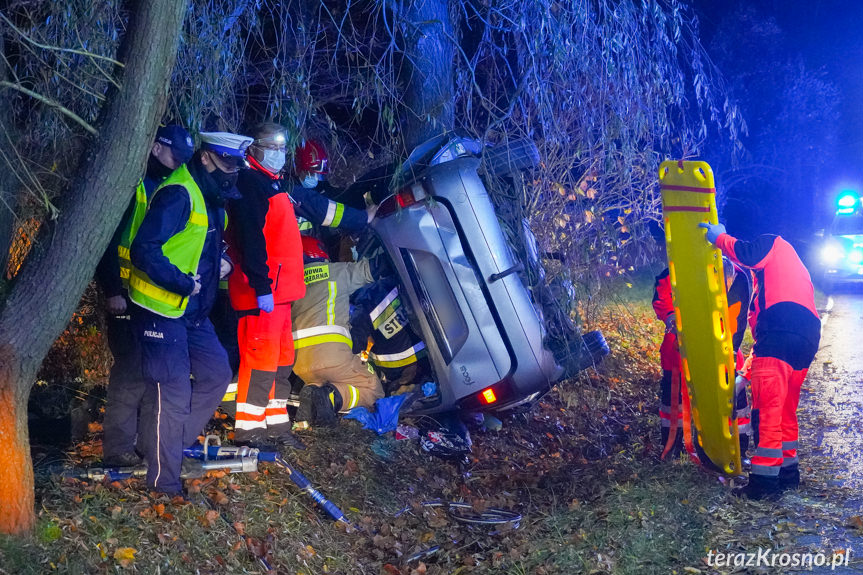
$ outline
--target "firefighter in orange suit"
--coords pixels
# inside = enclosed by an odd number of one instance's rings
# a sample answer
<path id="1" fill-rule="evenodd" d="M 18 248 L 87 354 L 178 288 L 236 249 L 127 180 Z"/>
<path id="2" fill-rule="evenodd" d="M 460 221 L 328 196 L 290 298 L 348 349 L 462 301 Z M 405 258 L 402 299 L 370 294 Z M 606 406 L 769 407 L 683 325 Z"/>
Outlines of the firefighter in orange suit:
<path id="1" fill-rule="evenodd" d="M 377 263 L 369 260 L 330 263 L 327 254 L 318 240 L 304 235 L 302 240 L 306 261 L 305 270 L 306 296 L 293 305 L 294 344 L 296 349 L 295 373 L 306 383 L 300 393 L 300 404 L 296 417 L 299 428 L 314 425 L 330 425 L 336 422 L 336 414 L 359 406 L 370 407 L 384 395 L 381 383 L 370 367 L 362 362 L 352 351 L 352 341 L 349 329 L 349 298 L 353 292 L 373 281 L 372 267 L 376 268 L 374 276 L 378 276 Z"/>
<path id="2" fill-rule="evenodd" d="M 754 274 L 754 296 L 748 316 L 754 339 L 750 375 L 753 398 L 753 412 L 758 414 L 757 448 L 752 460 L 748 484 L 734 493 L 756 499 L 775 497 L 786 489 L 796 489 L 799 485 L 797 410 L 802 383 L 818 349 L 821 327 L 814 300 L 814 289 L 808 272 L 793 247 L 779 235 L 760 235 L 749 241 L 740 240 L 726 233 L 724 225 L 702 223 L 708 241 L 714 244 L 731 260 L 752 270 Z"/>
<path id="3" fill-rule="evenodd" d="M 680 364 L 680 358 L 677 339 L 676 320 L 672 298 L 672 291 L 667 267 L 656 279 L 654 288 L 653 305 L 657 318 L 664 322 L 666 326 L 665 335 L 660 348 L 660 358 L 663 375 L 661 383 L 661 402 L 659 411 L 661 426 L 661 445 L 666 445 L 671 425 L 672 377 L 672 369 Z M 724 257 L 724 268 L 729 316 L 729 329 L 732 334 L 732 343 L 736 358 L 736 369 L 743 369 L 744 359 L 740 347 L 745 333 L 746 321 L 751 294 L 751 288 L 748 273 Z M 736 415 L 740 439 L 741 453 L 745 454 L 749 444 L 750 428 L 750 412 L 745 387 L 737 390 L 735 399 Z M 682 445 L 682 411 L 678 410 L 678 431 L 673 453 L 680 452 Z M 702 459 L 707 460 L 706 454 L 698 453 Z"/>
<path id="4" fill-rule="evenodd" d="M 279 175 L 285 162 L 285 133 L 280 125 L 266 123 L 253 128 L 247 159 L 251 168 L 241 172 L 236 186 L 243 197 L 229 203 L 229 244 L 236 271 L 230 277 L 228 286 L 231 303 L 239 315 L 238 340 L 240 355 L 235 424 L 235 443 L 268 448 L 275 442 L 298 448 L 305 447 L 292 433 L 287 407 L 291 389 L 289 377 L 294 361 L 294 349 L 291 334 L 291 304 L 304 296 L 302 251 L 298 226 L 291 199 Z"/>

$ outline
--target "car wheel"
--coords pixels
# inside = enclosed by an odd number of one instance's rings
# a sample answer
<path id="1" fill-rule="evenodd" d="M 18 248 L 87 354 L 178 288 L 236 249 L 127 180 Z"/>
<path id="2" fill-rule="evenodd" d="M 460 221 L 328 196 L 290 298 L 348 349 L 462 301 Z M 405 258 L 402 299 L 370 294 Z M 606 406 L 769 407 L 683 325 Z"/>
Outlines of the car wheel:
<path id="1" fill-rule="evenodd" d="M 483 165 L 488 172 L 496 176 L 502 176 L 537 166 L 539 162 L 539 152 L 533 141 L 526 139 L 514 141 L 506 144 L 501 144 L 488 149 L 483 154 Z"/>

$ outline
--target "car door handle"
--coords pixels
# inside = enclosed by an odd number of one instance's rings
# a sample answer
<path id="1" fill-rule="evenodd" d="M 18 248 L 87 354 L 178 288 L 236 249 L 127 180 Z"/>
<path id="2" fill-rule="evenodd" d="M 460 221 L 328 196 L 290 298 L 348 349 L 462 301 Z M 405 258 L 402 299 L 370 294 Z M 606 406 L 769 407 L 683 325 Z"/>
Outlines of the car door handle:
<path id="1" fill-rule="evenodd" d="M 499 280 L 516 272 L 522 271 L 524 270 L 524 266 L 522 262 L 520 262 L 503 271 L 493 274 L 489 278 L 489 282 L 494 282 Z"/>

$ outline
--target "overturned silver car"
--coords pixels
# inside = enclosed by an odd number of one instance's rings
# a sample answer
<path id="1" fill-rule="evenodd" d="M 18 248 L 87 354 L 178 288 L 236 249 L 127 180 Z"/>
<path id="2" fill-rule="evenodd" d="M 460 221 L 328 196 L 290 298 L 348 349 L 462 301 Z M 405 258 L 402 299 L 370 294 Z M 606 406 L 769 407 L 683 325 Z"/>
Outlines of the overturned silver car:
<path id="1" fill-rule="evenodd" d="M 557 381 L 599 361 L 609 350 L 599 331 L 582 336 L 545 283 L 536 241 L 526 223 L 508 237 L 503 230 L 485 182 L 490 178 L 504 179 L 538 163 L 538 149 L 530 142 L 522 141 L 506 147 L 483 148 L 478 142 L 448 134 L 429 141 L 415 149 L 407 161 L 384 179 L 378 172 L 378 185 L 361 179 L 355 187 L 369 187 L 379 208 L 372 224 L 375 237 L 360 244 L 361 257 L 385 250 L 400 278 L 412 329 L 423 338 L 439 393 L 415 406 L 421 413 L 458 410 L 501 411 L 528 403 L 545 393 Z"/>

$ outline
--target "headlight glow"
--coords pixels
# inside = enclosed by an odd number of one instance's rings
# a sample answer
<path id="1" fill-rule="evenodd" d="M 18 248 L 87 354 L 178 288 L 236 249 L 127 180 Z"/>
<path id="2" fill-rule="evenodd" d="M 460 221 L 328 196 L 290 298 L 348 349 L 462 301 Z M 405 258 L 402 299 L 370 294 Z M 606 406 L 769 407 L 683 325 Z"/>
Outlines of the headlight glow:
<path id="1" fill-rule="evenodd" d="M 841 246 L 834 243 L 829 243 L 822 248 L 821 255 L 822 261 L 827 264 L 837 264 L 845 255 L 845 253 Z M 863 255 L 863 252 L 858 252 L 862 255 Z"/>

